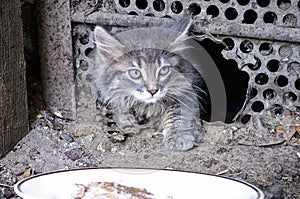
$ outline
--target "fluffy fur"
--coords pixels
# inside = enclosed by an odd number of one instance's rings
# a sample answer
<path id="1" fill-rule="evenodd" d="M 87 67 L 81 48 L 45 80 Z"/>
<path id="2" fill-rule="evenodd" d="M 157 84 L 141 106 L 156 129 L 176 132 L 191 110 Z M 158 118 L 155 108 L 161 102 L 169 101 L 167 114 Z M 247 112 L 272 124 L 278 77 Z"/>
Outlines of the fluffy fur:
<path id="1" fill-rule="evenodd" d="M 203 84 L 200 73 L 187 61 L 181 58 L 177 53 L 188 48 L 185 41 L 189 38 L 187 34 L 191 24 L 190 19 L 183 19 L 176 22 L 160 27 L 137 29 L 130 31 L 125 34 L 120 34 L 113 37 L 101 27 L 96 27 L 94 33 L 98 56 L 103 61 L 98 67 L 96 86 L 100 99 L 113 108 L 117 117 L 118 126 L 122 127 L 131 126 L 137 123 L 136 117 L 126 117 L 132 108 L 136 116 L 145 118 L 150 121 L 153 118 L 159 119 L 160 125 L 156 128 L 161 129 L 164 137 L 163 141 L 163 145 L 169 149 L 178 150 L 187 150 L 196 146 L 202 134 L 195 127 L 195 120 L 200 117 L 202 96 L 206 94 L 202 88 Z"/>

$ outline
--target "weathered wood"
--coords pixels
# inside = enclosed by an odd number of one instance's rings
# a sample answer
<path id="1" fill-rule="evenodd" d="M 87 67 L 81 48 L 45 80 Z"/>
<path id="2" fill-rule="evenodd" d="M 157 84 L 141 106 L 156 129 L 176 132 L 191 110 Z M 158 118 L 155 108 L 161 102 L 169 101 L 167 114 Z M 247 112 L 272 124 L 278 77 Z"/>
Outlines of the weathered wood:
<path id="1" fill-rule="evenodd" d="M 26 87 L 25 72 L 25 66 L 23 44 L 23 39 L 20 0 L 3 0 L 0 5 L 0 157 L 4 155 L 28 132 L 28 119 Z"/>

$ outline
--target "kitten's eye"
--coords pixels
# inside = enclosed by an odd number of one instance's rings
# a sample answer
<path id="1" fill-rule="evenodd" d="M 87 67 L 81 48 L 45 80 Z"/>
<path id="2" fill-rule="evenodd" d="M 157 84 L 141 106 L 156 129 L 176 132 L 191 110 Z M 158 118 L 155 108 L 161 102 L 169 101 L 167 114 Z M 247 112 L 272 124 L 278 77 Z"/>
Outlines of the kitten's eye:
<path id="1" fill-rule="evenodd" d="M 162 75 L 166 75 L 169 71 L 169 66 L 164 66 L 160 69 L 159 74 Z"/>
<path id="2" fill-rule="evenodd" d="M 139 70 L 135 69 L 132 69 L 128 71 L 129 76 L 133 79 L 139 79 L 141 76 L 141 72 Z"/>

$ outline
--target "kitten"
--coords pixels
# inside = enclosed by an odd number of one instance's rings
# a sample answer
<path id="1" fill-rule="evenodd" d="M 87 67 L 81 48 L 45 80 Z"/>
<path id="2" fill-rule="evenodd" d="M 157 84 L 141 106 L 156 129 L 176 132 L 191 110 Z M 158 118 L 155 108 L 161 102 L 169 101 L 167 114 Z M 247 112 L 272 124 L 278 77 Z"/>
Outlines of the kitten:
<path id="1" fill-rule="evenodd" d="M 95 27 L 94 33 L 98 56 L 102 62 L 98 62 L 96 75 L 96 85 L 100 100 L 111 106 L 116 114 L 118 126 L 122 128 L 133 126 L 139 122 L 137 118 L 143 118 L 147 120 L 156 120 L 160 123 L 156 128 L 161 130 L 163 135 L 163 144 L 166 148 L 174 150 L 189 150 L 198 144 L 203 133 L 199 131 L 196 125 L 196 121 L 203 113 L 203 108 L 205 92 L 205 85 L 198 70 L 187 61 L 180 56 L 180 52 L 189 47 L 186 42 L 189 38 L 187 34 L 191 24 L 191 19 L 184 18 L 176 22 L 159 27 L 134 29 L 118 35 L 112 36 L 100 26 Z M 133 109 L 134 115 L 127 114 Z"/>

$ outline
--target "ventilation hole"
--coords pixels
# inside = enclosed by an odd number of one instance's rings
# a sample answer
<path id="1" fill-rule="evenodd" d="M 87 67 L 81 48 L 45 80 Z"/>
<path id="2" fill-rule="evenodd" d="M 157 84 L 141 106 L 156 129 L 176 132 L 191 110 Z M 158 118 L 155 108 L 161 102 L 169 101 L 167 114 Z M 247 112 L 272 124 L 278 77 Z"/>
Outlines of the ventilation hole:
<path id="1" fill-rule="evenodd" d="M 261 66 L 261 62 L 259 58 L 255 57 L 254 58 L 256 59 L 256 63 L 255 64 L 251 64 L 251 63 L 246 64 L 246 67 L 247 65 L 249 69 L 254 71 L 259 69 Z"/>
<path id="2" fill-rule="evenodd" d="M 283 76 L 284 75 L 280 75 L 276 77 L 274 81 L 275 84 L 280 87 L 284 87 L 288 85 L 288 81 L 287 77 Z"/>
<path id="3" fill-rule="evenodd" d="M 264 104 L 260 101 L 255 101 L 255 103 L 254 101 L 252 105 L 251 108 L 254 112 L 261 112 L 264 108 Z"/>
<path id="4" fill-rule="evenodd" d="M 130 0 L 119 0 L 119 4 L 123 7 L 124 7 L 124 8 L 129 6 L 130 4 Z"/>
<path id="5" fill-rule="evenodd" d="M 266 7 L 270 4 L 270 0 L 257 0 L 257 4 L 261 7 Z"/>
<path id="6" fill-rule="evenodd" d="M 243 116 L 240 121 L 241 121 L 242 124 L 245 124 L 249 122 L 251 118 L 251 115 L 247 114 Z"/>
<path id="7" fill-rule="evenodd" d="M 136 0 L 136 4 L 137 8 L 142 9 L 146 9 L 148 5 L 148 4 L 147 0 Z"/>
<path id="8" fill-rule="evenodd" d="M 298 90 L 300 90 L 300 79 L 297 79 L 295 82 L 295 88 Z"/>
<path id="9" fill-rule="evenodd" d="M 293 14 L 289 13 L 291 14 L 288 14 L 283 17 L 283 22 L 284 26 L 292 27 L 296 27 L 297 25 L 297 17 Z"/>
<path id="10" fill-rule="evenodd" d="M 80 35 L 79 42 L 83 45 L 84 45 L 88 44 L 89 40 L 89 35 L 87 34 L 82 34 L 84 35 Z"/>
<path id="11" fill-rule="evenodd" d="M 275 24 L 275 23 L 277 19 L 277 15 L 273 12 L 266 12 L 263 17 L 264 22 L 266 23 L 270 23 Z"/>
<path id="12" fill-rule="evenodd" d="M 243 40 L 245 41 L 241 42 L 240 46 L 240 50 L 244 53 L 249 53 L 253 50 L 254 46 L 252 42 L 248 40 Z"/>
<path id="13" fill-rule="evenodd" d="M 296 72 L 300 73 L 300 64 L 297 62 L 292 62 L 288 64 L 287 71 L 290 72 L 296 73 Z"/>
<path id="14" fill-rule="evenodd" d="M 139 15 L 134 11 L 132 11 L 127 14 L 131 15 Z"/>
<path id="15" fill-rule="evenodd" d="M 284 109 L 281 105 L 277 104 L 273 104 L 269 109 L 269 110 L 271 114 L 276 116 L 279 115 L 283 114 L 284 113 Z"/>
<path id="16" fill-rule="evenodd" d="M 171 16 L 167 15 L 166 15 L 162 18 L 173 18 Z"/>
<path id="17" fill-rule="evenodd" d="M 290 7 L 291 3 L 291 0 L 279 0 L 277 1 L 277 5 L 280 9 L 284 10 L 286 10 Z"/>
<path id="18" fill-rule="evenodd" d="M 250 0 L 237 0 L 237 1 L 240 5 L 244 6 L 248 4 Z"/>
<path id="19" fill-rule="evenodd" d="M 298 10 L 300 10 L 300 2 L 299 0 L 297 7 L 298 5 Z"/>
<path id="20" fill-rule="evenodd" d="M 284 58 L 291 56 L 293 53 L 293 52 L 292 48 L 288 45 L 282 45 L 279 49 L 279 55 Z"/>
<path id="21" fill-rule="evenodd" d="M 261 44 L 259 48 L 259 52 L 263 55 L 269 55 L 273 52 L 273 48 L 271 44 L 266 42 L 265 42 Z"/>
<path id="22" fill-rule="evenodd" d="M 236 61 L 232 59 L 226 60 L 221 52 L 224 50 L 224 45 L 215 43 L 215 42 L 209 39 L 205 39 L 199 43 L 209 54 L 214 61 L 218 68 L 222 77 L 224 83 L 226 95 L 227 103 L 227 110 L 225 122 L 227 123 L 231 123 L 236 115 L 239 113 L 243 106 L 246 99 L 247 89 L 248 89 L 249 75 L 247 72 L 240 70 Z M 235 82 L 239 82 L 238 84 Z"/>
<path id="23" fill-rule="evenodd" d="M 242 23 L 249 24 L 254 24 L 255 20 L 256 22 L 257 17 L 257 13 L 253 10 L 247 10 L 247 12 L 246 10 L 244 14 L 244 18 L 242 22 Z"/>
<path id="24" fill-rule="evenodd" d="M 266 74 L 262 73 L 258 73 L 260 74 L 257 74 L 255 78 L 255 82 L 260 85 L 263 85 L 267 83 L 269 79 L 269 78 Z"/>
<path id="25" fill-rule="evenodd" d="M 196 3 L 191 3 L 193 4 L 190 4 L 188 8 L 188 12 L 192 15 L 196 15 L 200 14 L 201 10 L 201 9 L 200 5 Z"/>
<path id="26" fill-rule="evenodd" d="M 300 106 L 296 106 L 295 109 L 295 113 L 300 116 Z"/>
<path id="27" fill-rule="evenodd" d="M 151 13 L 148 13 L 144 16 L 155 17 L 155 15 Z"/>
<path id="28" fill-rule="evenodd" d="M 84 60 L 80 60 L 80 69 L 83 71 L 87 71 L 89 66 L 88 67 L 88 62 Z"/>
<path id="29" fill-rule="evenodd" d="M 280 66 L 280 62 L 277 60 L 271 59 L 273 60 L 270 60 L 267 64 L 267 69 L 271 72 L 277 72 L 278 71 Z"/>
<path id="30" fill-rule="evenodd" d="M 163 0 L 156 0 L 154 1 L 153 2 L 153 7 L 156 11 L 160 12 L 164 10 L 165 8 L 165 4 Z"/>
<path id="31" fill-rule="evenodd" d="M 292 92 L 286 92 L 285 94 L 284 92 L 283 99 L 285 102 L 295 102 L 297 100 L 297 96 Z"/>
<path id="32" fill-rule="evenodd" d="M 249 94 L 250 99 L 255 98 L 253 97 L 257 96 L 258 92 L 257 89 L 252 87 Z"/>
<path id="33" fill-rule="evenodd" d="M 181 2 L 179 1 L 175 1 L 171 4 L 171 8 L 172 12 L 175 12 L 173 13 L 178 14 L 182 12 L 183 8 L 183 6 Z"/>
<path id="34" fill-rule="evenodd" d="M 221 3 L 227 3 L 231 0 L 220 0 Z"/>
<path id="35" fill-rule="evenodd" d="M 272 89 L 266 89 L 263 93 L 263 95 L 264 99 L 268 100 L 272 100 L 271 99 L 275 98 L 276 94 L 274 90 Z"/>
<path id="36" fill-rule="evenodd" d="M 231 8 L 227 8 L 225 11 L 225 15 L 228 20 L 233 20 L 237 18 L 238 14 L 238 13 L 235 8 L 229 7 Z"/>
<path id="37" fill-rule="evenodd" d="M 214 5 L 210 5 L 207 9 L 206 11 L 207 15 L 211 15 L 213 18 L 218 16 L 219 15 L 219 11 L 218 7 Z"/>
<path id="38" fill-rule="evenodd" d="M 86 48 L 84 52 L 85 56 L 89 57 L 89 56 L 93 50 L 93 48 L 87 48 L 87 50 Z"/>
<path id="39" fill-rule="evenodd" d="M 223 41 L 224 42 L 226 46 L 225 45 L 225 50 L 229 50 L 228 51 L 233 49 L 235 45 L 233 40 L 230 38 L 224 38 Z"/>

